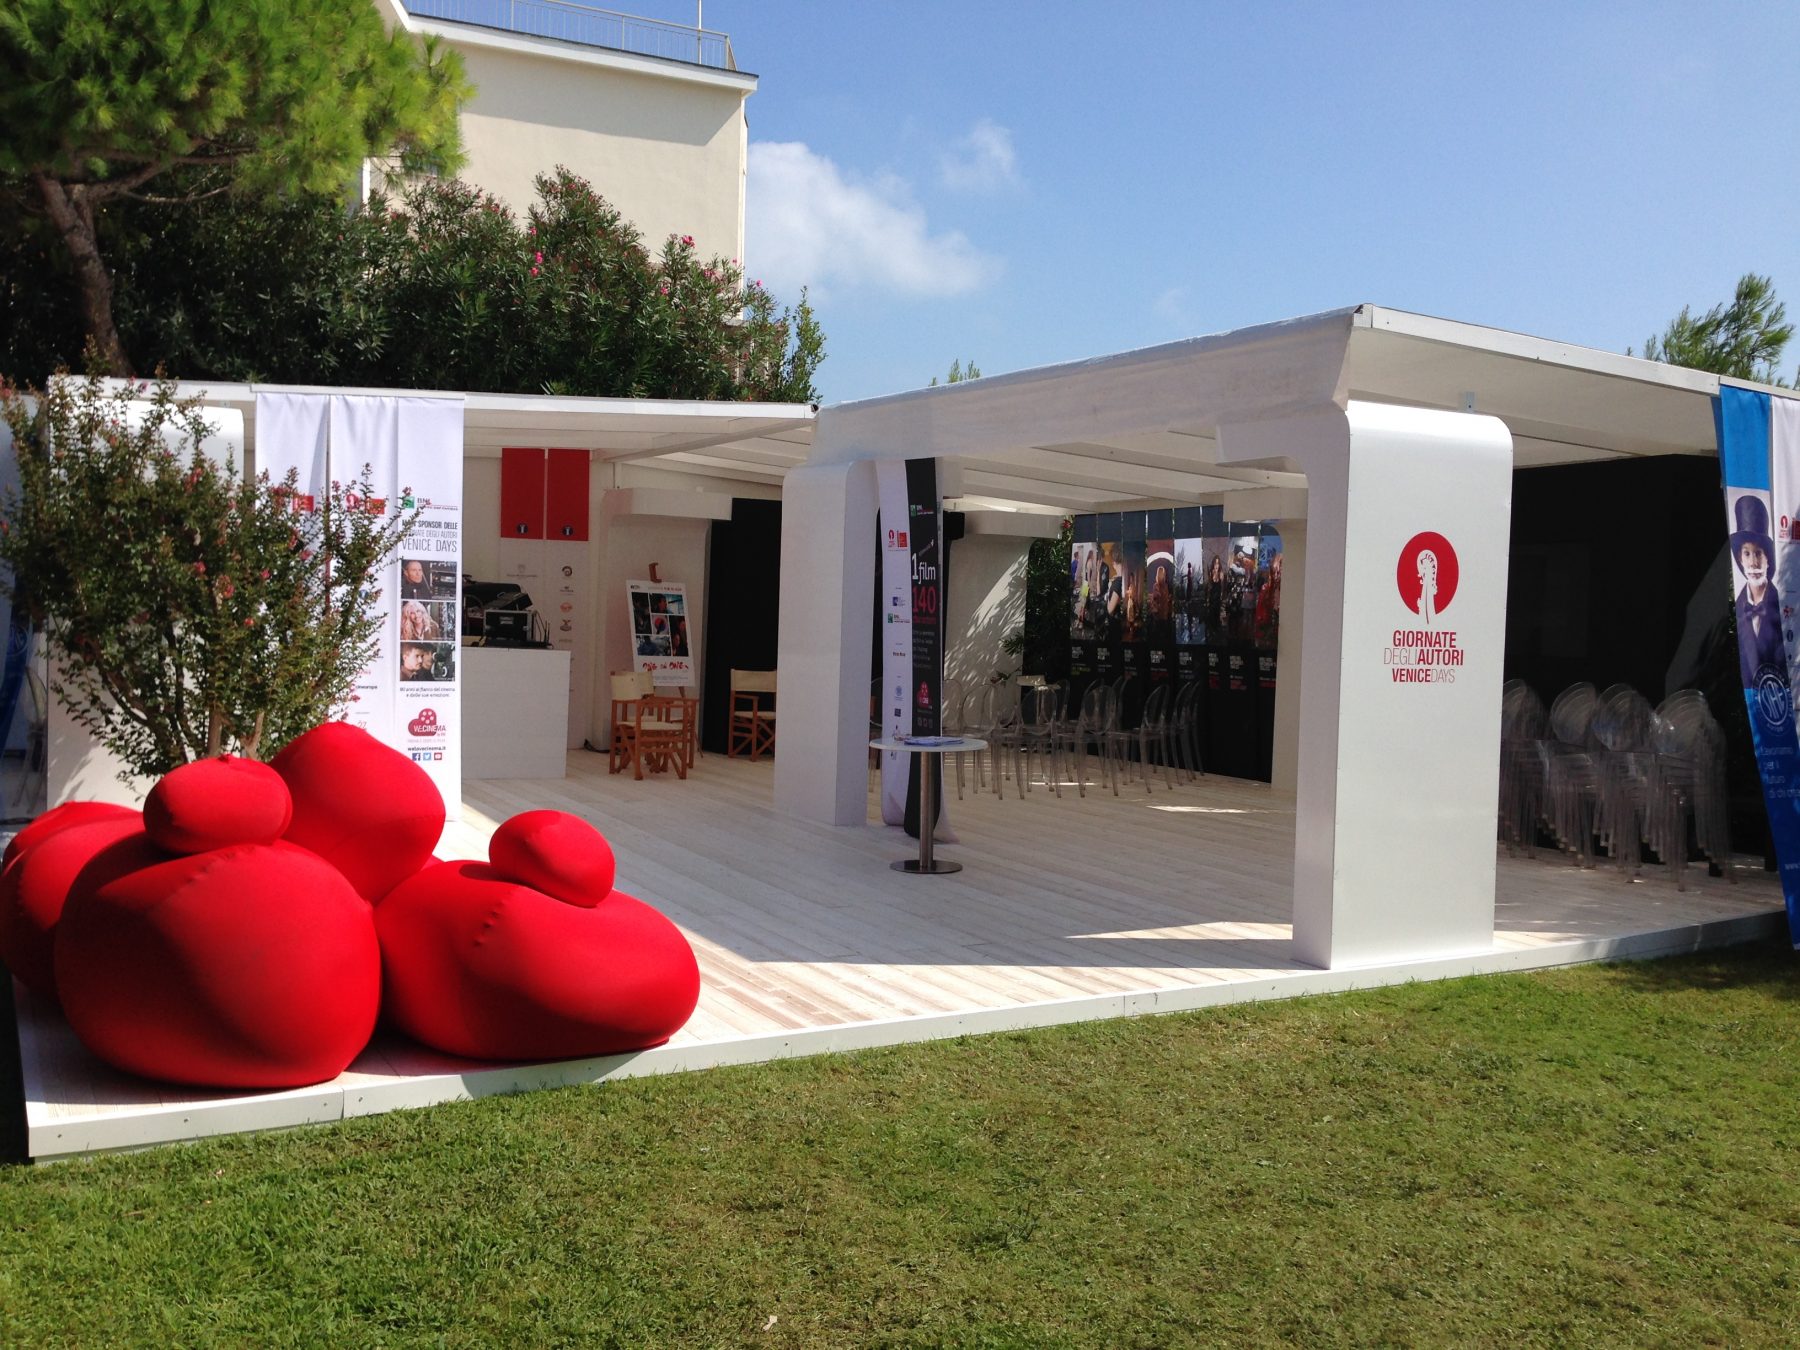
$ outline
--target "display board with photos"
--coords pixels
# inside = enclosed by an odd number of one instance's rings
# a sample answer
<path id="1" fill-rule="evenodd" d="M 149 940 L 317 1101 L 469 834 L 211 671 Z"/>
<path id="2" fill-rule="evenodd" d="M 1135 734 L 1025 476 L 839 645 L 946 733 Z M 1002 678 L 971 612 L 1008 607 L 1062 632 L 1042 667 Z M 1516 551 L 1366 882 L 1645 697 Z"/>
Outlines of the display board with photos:
<path id="1" fill-rule="evenodd" d="M 635 670 L 650 672 L 654 683 L 660 686 L 686 686 L 695 683 L 691 646 L 688 602 L 685 583 L 638 581 L 627 582 Z"/>
<path id="2" fill-rule="evenodd" d="M 1265 780 L 1269 777 L 1281 598 L 1282 544 L 1274 522 L 1230 522 L 1218 506 L 1075 516 L 1069 561 L 1071 672 L 1077 695 L 1095 678 L 1114 683 L 1129 675 L 1127 719 L 1135 718 L 1150 690 L 1163 681 L 1202 685 L 1203 754 L 1211 771 Z"/>

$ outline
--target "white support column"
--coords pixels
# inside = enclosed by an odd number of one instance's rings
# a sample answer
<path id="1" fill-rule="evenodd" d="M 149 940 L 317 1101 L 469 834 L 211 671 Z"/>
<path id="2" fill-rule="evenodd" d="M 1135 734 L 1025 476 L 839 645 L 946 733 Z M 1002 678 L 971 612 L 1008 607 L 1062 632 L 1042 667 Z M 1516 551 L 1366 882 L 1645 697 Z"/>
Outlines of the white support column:
<path id="1" fill-rule="evenodd" d="M 874 616 L 876 479 L 872 461 L 796 467 L 784 479 L 777 701 L 778 733 L 775 761 L 775 804 L 779 810 L 822 823 L 853 825 L 867 820 L 870 652 Z"/>
<path id="2" fill-rule="evenodd" d="M 1280 461 L 1308 473 L 1296 810 L 1294 949 L 1300 960 L 1331 968 L 1487 949 L 1493 933 L 1499 736 L 1512 463 L 1510 434 L 1496 418 L 1351 401 L 1346 409 L 1220 429 L 1221 461 Z M 1437 589 L 1435 612 L 1419 595 L 1420 548 L 1432 552 Z"/>

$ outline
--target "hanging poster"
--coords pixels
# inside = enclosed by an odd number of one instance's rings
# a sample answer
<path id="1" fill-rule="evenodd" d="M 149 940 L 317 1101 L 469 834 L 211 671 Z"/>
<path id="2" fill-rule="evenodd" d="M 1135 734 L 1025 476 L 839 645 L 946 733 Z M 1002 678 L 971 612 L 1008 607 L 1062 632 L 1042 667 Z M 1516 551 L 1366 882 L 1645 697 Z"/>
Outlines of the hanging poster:
<path id="1" fill-rule="evenodd" d="M 1743 689 L 1770 829 L 1787 908 L 1791 941 L 1800 948 L 1800 740 L 1796 737 L 1791 662 L 1797 644 L 1783 641 L 1782 587 L 1793 583 L 1779 572 L 1777 547 L 1771 533 L 1771 488 L 1779 487 L 1784 544 L 1795 539 L 1800 500 L 1790 500 L 1800 480 L 1800 406 L 1794 400 L 1723 386 L 1715 406 L 1735 596 L 1735 614 Z"/>
<path id="2" fill-rule="evenodd" d="M 637 581 L 627 582 L 635 670 L 649 672 L 657 686 L 686 686 L 695 682 L 691 648 L 688 602 L 685 583 Z"/>
<path id="3" fill-rule="evenodd" d="M 460 688 L 458 668 L 462 522 L 462 402 L 460 398 L 266 393 L 257 394 L 256 467 L 278 482 L 291 470 L 297 474 L 297 510 L 320 510 L 334 484 L 353 484 L 369 473 L 369 494 L 348 493 L 349 508 L 381 514 L 419 514 L 414 529 L 380 579 L 384 619 L 374 660 L 359 676 L 343 717 L 421 764 L 439 789 L 451 819 L 460 816 Z"/>

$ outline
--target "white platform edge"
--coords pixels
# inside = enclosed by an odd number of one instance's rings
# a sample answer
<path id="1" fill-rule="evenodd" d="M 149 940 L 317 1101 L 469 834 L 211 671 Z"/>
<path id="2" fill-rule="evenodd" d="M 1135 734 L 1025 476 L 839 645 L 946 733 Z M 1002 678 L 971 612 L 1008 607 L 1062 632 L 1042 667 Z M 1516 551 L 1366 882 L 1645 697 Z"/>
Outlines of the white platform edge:
<path id="1" fill-rule="evenodd" d="M 1267 978 L 1041 1002 L 1001 1008 L 870 1021 L 682 1045 L 668 1045 L 622 1055 L 550 1063 L 491 1066 L 366 1082 L 371 1075 L 351 1072 L 332 1083 L 278 1093 L 249 1094 L 84 1117 L 48 1118 L 39 1041 L 23 1011 L 19 1021 L 29 1157 L 40 1161 L 329 1121 L 502 1094 L 664 1073 L 672 1073 L 1129 1016 L 1171 1013 L 1233 1003 L 1282 999 L 1410 983 L 1622 959 L 1650 959 L 1773 938 L 1786 931 L 1784 911 L 1777 911 L 1614 937 L 1571 940 L 1523 950 L 1489 950 L 1457 956 L 1343 969 L 1285 973 Z"/>

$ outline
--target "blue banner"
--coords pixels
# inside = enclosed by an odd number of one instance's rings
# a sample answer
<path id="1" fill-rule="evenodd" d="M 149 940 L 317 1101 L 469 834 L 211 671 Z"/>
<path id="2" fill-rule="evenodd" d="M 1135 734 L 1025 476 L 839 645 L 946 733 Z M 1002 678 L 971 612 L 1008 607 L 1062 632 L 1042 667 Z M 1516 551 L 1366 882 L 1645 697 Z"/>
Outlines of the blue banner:
<path id="1" fill-rule="evenodd" d="M 1793 636 L 1785 633 L 1776 573 L 1777 553 L 1771 529 L 1772 455 L 1770 395 L 1722 386 L 1715 408 L 1732 562 L 1741 675 L 1764 798 L 1794 945 L 1800 948 L 1800 738 L 1796 734 L 1788 648 Z M 1782 514 L 1784 538 L 1791 534 L 1790 513 Z M 1800 453 L 1800 446 L 1782 447 L 1790 454 Z"/>

